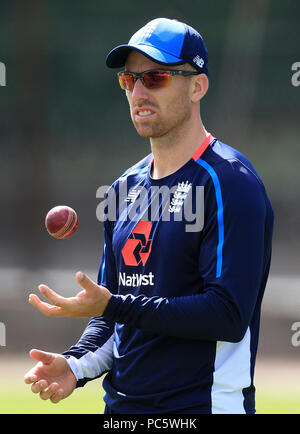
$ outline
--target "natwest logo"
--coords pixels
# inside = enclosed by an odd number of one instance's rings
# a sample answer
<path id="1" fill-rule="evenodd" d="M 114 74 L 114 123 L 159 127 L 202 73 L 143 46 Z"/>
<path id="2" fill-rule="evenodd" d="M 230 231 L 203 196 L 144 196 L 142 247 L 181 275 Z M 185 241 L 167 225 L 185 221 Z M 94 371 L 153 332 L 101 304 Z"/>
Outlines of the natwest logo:
<path id="1" fill-rule="evenodd" d="M 130 236 L 126 242 L 122 250 L 122 256 L 126 265 L 131 266 L 137 266 L 141 264 L 145 266 L 150 254 L 151 250 L 152 239 L 149 238 L 152 226 L 152 221 L 140 221 L 136 226 L 132 232 Z"/>
<path id="2" fill-rule="evenodd" d="M 119 272 L 119 285 L 126 286 L 126 287 L 130 287 L 149 286 L 147 285 L 153 286 L 154 284 L 154 275 L 151 271 L 148 275 L 135 273 L 136 274 L 128 275 L 124 272 L 123 273 Z"/>

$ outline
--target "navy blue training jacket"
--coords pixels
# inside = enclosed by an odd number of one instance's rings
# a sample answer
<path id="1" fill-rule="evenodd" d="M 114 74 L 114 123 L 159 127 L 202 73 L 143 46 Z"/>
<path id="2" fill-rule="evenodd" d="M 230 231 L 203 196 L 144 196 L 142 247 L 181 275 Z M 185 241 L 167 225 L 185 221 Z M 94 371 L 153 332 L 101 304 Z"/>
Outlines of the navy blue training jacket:
<path id="1" fill-rule="evenodd" d="M 98 283 L 108 288 L 113 295 L 102 317 L 92 317 L 78 343 L 64 353 L 80 385 L 107 372 L 103 382 L 105 403 L 116 413 L 255 413 L 254 368 L 258 342 L 261 305 L 270 267 L 273 223 L 273 212 L 262 181 L 248 159 L 235 149 L 224 144 L 210 135 L 186 164 L 174 173 L 161 179 L 153 179 L 150 174 L 154 158 L 151 154 L 125 172 L 109 189 L 104 203 L 106 219 L 104 223 L 105 241 L 99 271 Z"/>

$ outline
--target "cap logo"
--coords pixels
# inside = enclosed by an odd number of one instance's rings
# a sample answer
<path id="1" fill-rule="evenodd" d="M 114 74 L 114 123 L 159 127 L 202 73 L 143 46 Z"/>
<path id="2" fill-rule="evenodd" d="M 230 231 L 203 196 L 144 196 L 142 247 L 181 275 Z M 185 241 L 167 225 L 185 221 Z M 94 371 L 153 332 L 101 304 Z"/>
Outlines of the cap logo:
<path id="1" fill-rule="evenodd" d="M 139 36 L 146 39 L 150 38 L 152 34 L 156 28 L 156 25 L 154 24 L 147 24 L 149 25 L 145 26 L 143 30 L 144 30 Z"/>
<path id="2" fill-rule="evenodd" d="M 200 68 L 203 68 L 205 62 L 204 61 L 202 57 L 201 59 L 199 55 L 197 55 L 197 56 L 193 58 L 193 62 L 197 64 L 196 65 Z"/>

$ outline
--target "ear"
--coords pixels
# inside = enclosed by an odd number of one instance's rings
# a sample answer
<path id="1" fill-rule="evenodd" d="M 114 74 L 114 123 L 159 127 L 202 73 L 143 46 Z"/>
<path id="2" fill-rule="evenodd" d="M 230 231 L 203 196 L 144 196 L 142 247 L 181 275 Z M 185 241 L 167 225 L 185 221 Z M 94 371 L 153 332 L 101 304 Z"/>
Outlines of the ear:
<path id="1" fill-rule="evenodd" d="M 194 77 L 192 81 L 191 92 L 191 101 L 195 103 L 199 102 L 205 95 L 207 93 L 209 86 L 209 82 L 208 78 L 206 74 L 199 74 Z"/>

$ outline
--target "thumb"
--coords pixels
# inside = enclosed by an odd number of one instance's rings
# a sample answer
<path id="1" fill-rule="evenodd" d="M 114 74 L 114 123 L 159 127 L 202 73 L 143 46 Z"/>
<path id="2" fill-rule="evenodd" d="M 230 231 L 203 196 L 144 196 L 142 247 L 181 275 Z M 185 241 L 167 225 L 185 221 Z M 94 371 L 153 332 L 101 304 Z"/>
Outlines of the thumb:
<path id="1" fill-rule="evenodd" d="M 54 355 L 50 353 L 45 352 L 40 350 L 34 349 L 33 348 L 30 352 L 30 357 L 37 361 L 39 361 L 46 365 L 51 363 L 54 359 Z"/>
<path id="2" fill-rule="evenodd" d="M 98 289 L 99 289 L 99 286 L 91 279 L 85 274 L 81 272 L 77 272 L 76 275 L 76 279 L 77 281 L 81 286 L 83 288 L 88 292 L 93 292 L 93 290 Z"/>

